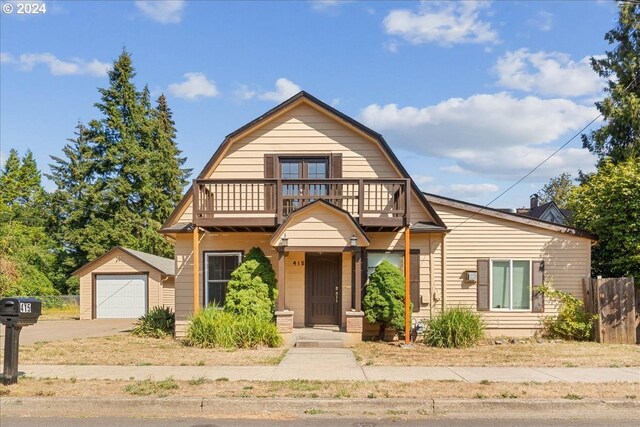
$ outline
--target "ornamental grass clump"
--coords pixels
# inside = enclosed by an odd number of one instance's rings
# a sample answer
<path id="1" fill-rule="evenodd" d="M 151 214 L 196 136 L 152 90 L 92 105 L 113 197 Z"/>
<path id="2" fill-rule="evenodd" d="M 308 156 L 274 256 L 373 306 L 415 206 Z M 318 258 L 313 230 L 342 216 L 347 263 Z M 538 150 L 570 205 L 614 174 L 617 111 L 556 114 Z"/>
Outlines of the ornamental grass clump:
<path id="1" fill-rule="evenodd" d="M 206 348 L 254 348 L 259 346 L 276 347 L 282 345 L 282 338 L 277 329 L 276 325 L 270 320 L 249 314 L 237 314 L 222 310 L 215 306 L 208 306 L 197 313 L 191 320 L 185 341 L 185 345 Z"/>
<path id="2" fill-rule="evenodd" d="M 167 307 L 154 307 L 146 314 L 138 318 L 136 324 L 131 332 L 133 335 L 147 337 L 162 338 L 173 334 L 175 322 L 175 315 L 171 309 Z"/>
<path id="3" fill-rule="evenodd" d="M 441 314 L 428 321 L 424 339 L 425 344 L 433 347 L 448 348 L 464 348 L 474 346 L 485 336 L 485 326 L 483 320 L 480 315 L 465 307 L 457 307 L 448 309 Z"/>

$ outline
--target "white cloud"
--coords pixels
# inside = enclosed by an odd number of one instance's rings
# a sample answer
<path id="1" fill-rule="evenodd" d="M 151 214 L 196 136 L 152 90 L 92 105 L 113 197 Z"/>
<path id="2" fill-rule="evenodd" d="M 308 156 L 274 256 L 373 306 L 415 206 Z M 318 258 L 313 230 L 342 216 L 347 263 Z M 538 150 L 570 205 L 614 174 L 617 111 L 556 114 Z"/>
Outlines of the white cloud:
<path id="1" fill-rule="evenodd" d="M 527 24 L 532 27 L 539 30 L 539 31 L 546 32 L 550 31 L 553 27 L 553 14 L 547 11 L 541 10 L 533 17 L 527 20 Z"/>
<path id="2" fill-rule="evenodd" d="M 401 37 L 412 44 L 435 43 L 445 46 L 463 43 L 497 43 L 499 39 L 497 32 L 492 28 L 491 23 L 484 21 L 480 18 L 480 11 L 488 8 L 490 3 L 485 1 L 467 1 L 465 2 L 422 2 L 416 11 L 405 9 L 392 10 L 385 18 L 383 22 L 385 31 L 389 34 Z"/>
<path id="3" fill-rule="evenodd" d="M 319 12 L 323 12 L 334 11 L 343 4 L 350 3 L 350 0 L 311 0 L 310 2 L 313 10 Z"/>
<path id="4" fill-rule="evenodd" d="M 0 52 L 0 63 L 5 64 L 13 63 L 15 60 L 12 55 L 6 52 Z"/>
<path id="5" fill-rule="evenodd" d="M 443 167 L 440 168 L 441 171 L 451 173 L 455 173 L 457 174 L 466 172 L 457 164 L 454 164 L 454 165 Z"/>
<path id="6" fill-rule="evenodd" d="M 105 76 L 111 65 L 94 59 L 88 62 L 79 58 L 73 58 L 69 61 L 64 61 L 59 59 L 54 55 L 50 53 L 28 53 L 22 54 L 17 58 L 6 52 L 0 53 L 0 62 L 4 64 L 13 64 L 17 66 L 20 71 L 31 72 L 38 64 L 43 64 L 47 66 L 51 74 L 55 76 L 72 75 L 87 75 L 97 77 Z"/>
<path id="7" fill-rule="evenodd" d="M 498 186 L 494 184 L 484 183 L 477 184 L 450 184 L 449 189 L 451 197 L 458 198 L 476 198 L 485 196 L 498 190 Z"/>
<path id="8" fill-rule="evenodd" d="M 435 179 L 433 176 L 423 175 L 418 175 L 412 175 L 412 178 L 420 188 L 426 184 L 432 183 Z"/>
<path id="9" fill-rule="evenodd" d="M 184 74 L 185 82 L 170 84 L 167 90 L 174 96 L 190 100 L 194 100 L 200 97 L 216 97 L 219 93 L 215 84 L 213 81 L 208 80 L 205 74 L 197 72 L 191 72 Z"/>
<path id="10" fill-rule="evenodd" d="M 266 100 L 278 102 L 282 102 L 296 94 L 301 91 L 301 88 L 296 84 L 289 80 L 285 78 L 280 78 L 276 81 L 275 86 L 276 86 L 275 91 L 261 93 L 258 98 L 262 100 Z"/>
<path id="11" fill-rule="evenodd" d="M 465 99 L 459 98 L 448 99 L 438 104 L 421 108 L 411 107 L 401 108 L 394 104 L 382 106 L 374 104 L 363 109 L 359 117 L 365 124 L 381 132 L 396 146 L 419 155 L 449 158 L 456 161 L 458 168 L 447 167 L 449 172 L 469 171 L 497 177 L 515 176 L 527 172 L 554 150 L 549 145 L 568 133 L 577 131 L 597 115 L 594 108 L 581 105 L 565 99 L 543 99 L 531 96 L 519 99 L 505 93 L 475 95 Z M 593 158 L 585 149 L 565 150 L 553 158 L 540 172 L 553 168 L 566 169 L 587 168 L 593 164 Z"/>
<path id="12" fill-rule="evenodd" d="M 182 0 L 139 0 L 135 2 L 136 7 L 151 19 L 163 24 L 177 23 L 181 22 L 183 13 L 186 6 L 186 1 Z"/>
<path id="13" fill-rule="evenodd" d="M 516 89 L 521 91 L 538 93 L 549 96 L 558 96 L 575 97 L 595 94 L 602 90 L 605 82 L 591 68 L 589 57 L 585 57 L 578 62 L 573 61 L 568 54 L 556 52 L 548 52 L 542 51 L 532 52 L 524 48 L 514 51 L 509 51 L 497 60 L 494 70 L 498 75 L 499 79 L 498 84 L 509 89 Z"/>
<path id="14" fill-rule="evenodd" d="M 257 91 L 250 89 L 248 85 L 244 84 L 238 84 L 236 89 L 234 90 L 233 94 L 235 98 L 236 99 L 242 101 L 251 99 L 257 95 Z"/>

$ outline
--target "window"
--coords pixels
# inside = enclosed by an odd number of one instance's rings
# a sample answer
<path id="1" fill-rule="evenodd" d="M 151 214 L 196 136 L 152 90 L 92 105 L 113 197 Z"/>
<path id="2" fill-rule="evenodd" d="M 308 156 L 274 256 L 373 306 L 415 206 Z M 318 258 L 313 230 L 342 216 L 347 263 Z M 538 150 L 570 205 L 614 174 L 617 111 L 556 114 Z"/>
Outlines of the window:
<path id="1" fill-rule="evenodd" d="M 227 287 L 231 274 L 238 266 L 242 259 L 242 252 L 226 252 L 224 253 L 205 253 L 205 301 L 206 305 L 213 304 L 220 306 L 224 305 L 225 301 Z"/>
<path id="2" fill-rule="evenodd" d="M 367 272 L 366 279 L 368 280 L 369 276 L 373 273 L 375 269 L 382 261 L 386 260 L 392 264 L 400 269 L 400 271 L 404 271 L 404 252 L 377 252 L 367 251 Z"/>
<path id="3" fill-rule="evenodd" d="M 531 261 L 527 260 L 491 260 L 491 308 L 497 310 L 531 310 Z"/>
<path id="4" fill-rule="evenodd" d="M 280 177 L 284 180 L 308 179 L 313 180 L 327 179 L 329 177 L 328 162 L 328 158 L 324 157 L 310 158 L 294 158 L 280 157 Z M 284 182 L 282 185 L 283 209 L 285 216 L 292 212 L 292 211 L 312 202 L 316 199 L 312 196 L 326 196 L 328 192 L 327 184 L 305 183 L 298 182 L 294 183 L 288 183 Z"/>

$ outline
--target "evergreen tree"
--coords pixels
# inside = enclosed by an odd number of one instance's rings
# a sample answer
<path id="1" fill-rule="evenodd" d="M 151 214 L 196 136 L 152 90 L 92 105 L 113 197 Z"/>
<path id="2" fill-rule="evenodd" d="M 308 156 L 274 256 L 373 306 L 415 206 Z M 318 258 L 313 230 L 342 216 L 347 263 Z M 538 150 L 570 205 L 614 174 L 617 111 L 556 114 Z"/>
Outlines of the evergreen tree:
<path id="1" fill-rule="evenodd" d="M 54 193 L 55 219 L 60 226 L 61 238 L 67 255 L 66 264 L 77 267 L 101 255 L 116 245 L 121 245 L 163 256 L 172 256 L 172 248 L 157 231 L 178 202 L 190 171 L 181 168 L 185 160 L 175 145 L 175 129 L 170 110 L 163 96 L 157 108 L 152 108 L 148 86 L 138 91 L 134 83 L 135 71 L 129 53 L 124 50 L 108 73 L 109 87 L 99 89 L 100 101 L 94 104 L 103 117 L 90 121 L 86 126 L 78 125 L 75 138 L 64 148 L 62 157 L 53 157 L 51 178 L 59 189 Z"/>
<path id="2" fill-rule="evenodd" d="M 640 2 L 619 2 L 619 11 L 618 26 L 605 34 L 605 38 L 611 45 L 615 45 L 611 51 L 606 52 L 606 58 L 591 58 L 591 64 L 595 72 L 609 80 L 605 89 L 607 96 L 604 100 L 595 104 L 605 120 L 605 124 L 600 128 L 582 136 L 583 146 L 599 157 L 601 163 L 607 158 L 616 163 L 632 157 L 640 158 Z"/>
<path id="3" fill-rule="evenodd" d="M 9 295 L 49 295 L 57 293 L 52 282 L 56 278 L 54 266 L 54 254 L 55 242 L 45 228 L 45 192 L 41 185 L 41 175 L 32 154 L 29 150 L 21 160 L 16 150 L 12 150 L 0 174 L 0 210 L 1 214 L 0 229 L 0 296 Z"/>
<path id="4" fill-rule="evenodd" d="M 392 326 L 398 331 L 404 331 L 405 325 L 405 280 L 401 270 L 384 259 L 375 269 L 371 275 L 365 289 L 365 295 L 362 302 L 364 314 L 367 319 L 370 323 L 380 323 L 378 339 L 384 339 L 386 327 Z"/>

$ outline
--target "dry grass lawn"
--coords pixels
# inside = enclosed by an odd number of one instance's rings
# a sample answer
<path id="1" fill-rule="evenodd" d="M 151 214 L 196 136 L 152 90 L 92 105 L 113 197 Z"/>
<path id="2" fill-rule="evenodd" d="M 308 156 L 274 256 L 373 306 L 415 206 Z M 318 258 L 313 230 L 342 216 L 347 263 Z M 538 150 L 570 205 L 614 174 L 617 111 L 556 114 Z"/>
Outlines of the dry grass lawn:
<path id="1" fill-rule="evenodd" d="M 20 364 L 58 364 L 81 365 L 175 365 L 187 366 L 226 365 L 269 365 L 278 364 L 284 355 L 286 350 L 282 348 L 266 348 L 231 350 L 217 349 L 205 349 L 183 346 L 180 342 L 170 338 L 160 339 L 136 337 L 128 335 L 117 335 L 108 337 L 77 339 L 70 342 L 38 342 L 31 346 L 20 346 Z"/>
<path id="2" fill-rule="evenodd" d="M 475 347 L 464 349 L 446 349 L 429 347 L 423 344 L 415 344 L 410 348 L 403 348 L 395 344 L 376 342 L 365 342 L 355 347 L 354 352 L 358 361 L 363 365 L 424 366 L 494 366 L 517 367 L 633 367 L 640 366 L 640 345 L 608 345 L 590 342 L 551 342 L 539 343 L 533 342 L 497 345 L 485 343 Z"/>
<path id="3" fill-rule="evenodd" d="M 322 381 L 283 381 L 279 382 L 249 381 L 230 382 L 206 380 L 202 378 L 195 378 L 189 381 L 176 381 L 170 378 L 160 381 L 121 381 L 20 378 L 18 384 L 10 386 L 0 386 L 0 396 L 23 397 L 29 396 L 58 397 L 117 397 L 138 396 L 165 397 L 169 396 L 222 398 L 241 397 L 270 398 L 364 398 L 373 399 L 396 398 L 414 398 L 525 399 L 560 399 L 579 400 L 585 398 L 597 398 L 637 400 L 640 393 L 637 383 L 602 383 L 596 384 L 540 383 L 534 382 L 518 384 L 514 383 L 469 383 L 453 381 L 425 381 L 410 383 L 392 382 Z"/>
<path id="4" fill-rule="evenodd" d="M 66 304 L 61 307 L 53 308 L 42 308 L 42 314 L 39 320 L 75 320 L 79 319 L 80 315 L 80 310 L 79 305 L 75 304 Z"/>

